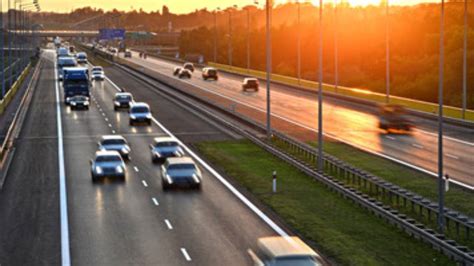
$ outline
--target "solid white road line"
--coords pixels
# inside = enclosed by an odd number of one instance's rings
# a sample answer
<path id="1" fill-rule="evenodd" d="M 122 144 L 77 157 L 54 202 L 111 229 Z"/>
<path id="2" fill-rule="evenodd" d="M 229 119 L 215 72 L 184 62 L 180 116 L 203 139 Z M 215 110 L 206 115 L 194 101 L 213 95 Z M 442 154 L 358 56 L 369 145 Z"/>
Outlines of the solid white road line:
<path id="1" fill-rule="evenodd" d="M 166 224 L 169 230 L 172 230 L 173 228 L 173 227 L 169 221 L 170 220 L 166 219 L 164 221 Z"/>
<path id="2" fill-rule="evenodd" d="M 191 258 L 187 252 L 185 248 L 181 248 L 181 251 L 186 260 L 187 261 L 191 261 Z"/>
<path id="3" fill-rule="evenodd" d="M 144 180 L 142 180 L 142 183 L 144 187 L 148 187 L 148 185 L 146 181 Z"/>
<path id="4" fill-rule="evenodd" d="M 153 203 L 157 206 L 159 206 L 159 203 L 157 199 L 153 197 L 152 199 Z"/>
<path id="5" fill-rule="evenodd" d="M 385 135 L 386 138 L 392 140 L 396 140 L 396 138 L 391 136 Z"/>
<path id="6" fill-rule="evenodd" d="M 71 265 L 70 253 L 69 236 L 68 213 L 67 200 L 66 177 L 65 172 L 64 151 L 62 123 L 61 112 L 61 104 L 59 94 L 59 90 L 58 85 L 59 81 L 55 79 L 58 77 L 56 63 L 55 61 L 54 66 L 56 101 L 57 123 L 58 147 L 59 175 L 60 204 L 60 216 L 61 238 L 61 263 L 63 266 L 67 266 Z"/>
<path id="7" fill-rule="evenodd" d="M 163 131 L 169 136 L 175 138 L 182 148 L 201 165 L 216 178 L 243 203 L 251 210 L 271 228 L 278 234 L 281 236 L 288 236 L 288 234 L 264 213 L 242 194 L 223 177 L 215 170 L 202 159 L 197 155 L 187 146 L 159 122 L 152 116 L 152 121 Z M 119 91 L 120 89 L 116 84 L 106 77 L 106 79 L 115 89 Z"/>

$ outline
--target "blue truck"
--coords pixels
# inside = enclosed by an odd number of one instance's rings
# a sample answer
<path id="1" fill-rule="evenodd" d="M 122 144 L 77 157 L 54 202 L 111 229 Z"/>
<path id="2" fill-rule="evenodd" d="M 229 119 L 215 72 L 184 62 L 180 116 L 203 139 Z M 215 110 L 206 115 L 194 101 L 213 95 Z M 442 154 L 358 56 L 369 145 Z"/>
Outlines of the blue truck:
<path id="1" fill-rule="evenodd" d="M 68 105 L 71 98 L 78 95 L 85 96 L 89 98 L 90 96 L 90 89 L 91 85 L 89 77 L 89 72 L 88 68 L 84 67 L 72 67 L 70 68 L 63 68 L 63 80 L 64 98 L 64 102 Z"/>

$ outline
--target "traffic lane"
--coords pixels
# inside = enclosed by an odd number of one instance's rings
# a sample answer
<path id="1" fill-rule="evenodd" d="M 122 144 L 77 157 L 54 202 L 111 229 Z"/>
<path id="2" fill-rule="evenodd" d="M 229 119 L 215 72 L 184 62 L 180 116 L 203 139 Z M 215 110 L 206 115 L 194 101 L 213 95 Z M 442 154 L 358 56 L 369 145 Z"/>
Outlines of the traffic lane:
<path id="1" fill-rule="evenodd" d="M 309 110 L 316 110 L 317 100 L 314 92 L 307 92 L 294 89 L 282 84 L 272 83 L 272 97 L 272 104 L 276 105 L 296 103 L 298 104 L 287 107 L 299 108 L 301 101 L 309 100 Z M 219 82 L 206 81 L 202 80 L 200 71 L 197 67 L 193 76 L 200 85 L 207 86 L 211 86 L 216 85 L 212 88 L 216 88 L 241 91 L 242 76 L 223 72 L 221 72 Z M 337 99 L 332 97 L 324 97 L 325 109 L 340 108 L 343 112 L 352 110 L 371 116 L 377 116 L 378 112 L 377 108 L 371 107 L 346 100 Z M 134 58 L 128 59 L 138 64 L 146 66 L 166 74 L 172 74 L 172 69 L 176 66 L 182 66 L 179 63 L 157 58 L 149 57 L 145 60 L 135 56 Z M 455 125 L 445 124 L 445 136 L 447 136 L 474 143 L 474 128 L 461 127 Z M 416 125 L 421 129 L 423 134 L 437 134 L 437 122 L 433 120 L 419 117 L 412 117 Z M 262 80 L 260 87 L 262 94 L 260 98 L 265 99 L 265 92 L 266 82 Z M 369 128 L 378 128 L 370 124 L 368 124 Z M 279 100 L 279 96 L 283 96 L 283 101 Z"/>
<path id="2" fill-rule="evenodd" d="M 93 158 L 100 136 L 110 134 L 116 128 L 110 127 L 99 109 L 104 107 L 97 105 L 93 102 L 89 111 L 78 111 L 68 112 L 69 107 L 63 106 L 63 116 L 66 172 L 69 197 L 71 250 L 72 262 L 78 265 L 184 265 L 185 261 L 180 253 L 181 243 L 177 243 L 162 224 L 162 218 L 146 196 L 146 189 L 142 184 L 143 177 L 134 171 L 133 161 L 127 162 L 127 169 L 128 175 L 124 183 L 108 180 L 94 185 L 91 180 L 89 159 Z M 100 97 L 100 92 L 92 90 L 94 98 Z"/>
<path id="3" fill-rule="evenodd" d="M 35 90 L 19 136 L 15 143 L 15 151 L 5 184 L 0 194 L 0 265 L 60 265 L 61 254 L 60 245 L 58 163 L 55 95 L 52 57 L 46 51 L 43 55 L 43 63 L 39 78 L 38 84 Z"/>
<path id="4" fill-rule="evenodd" d="M 187 191 L 172 191 L 164 193 L 161 188 L 160 166 L 151 162 L 151 155 L 148 146 L 152 141 L 152 137 L 143 136 L 138 138 L 128 138 L 134 150 L 139 150 L 140 152 L 132 152 L 132 157 L 135 165 L 140 173 L 147 177 L 148 186 L 159 202 L 160 210 L 178 234 L 174 237 L 184 243 L 188 243 L 187 249 L 194 263 L 198 265 L 243 265 L 252 263 L 246 252 L 249 247 L 255 248 L 258 237 L 276 235 L 263 221 L 254 214 L 217 180 L 201 166 L 203 173 L 203 187 L 201 192 Z M 150 90 L 145 99 L 152 99 L 158 105 L 163 105 L 165 99 L 155 95 L 151 88 L 144 88 L 144 84 L 135 84 L 141 86 L 130 86 L 144 90 Z M 187 118 L 181 121 L 181 130 L 185 132 L 186 126 L 194 123 L 187 123 L 200 118 L 184 113 L 182 117 Z M 175 120 L 179 113 L 186 112 L 177 106 L 167 111 L 176 115 L 170 119 Z M 199 132 L 208 131 L 212 126 L 201 120 Z M 111 106 L 107 108 L 111 116 L 114 112 Z M 121 87 L 134 84 L 123 84 L 116 82 Z M 143 100 L 138 96 L 134 94 L 137 100 Z M 167 123 L 166 119 L 162 119 L 163 124 Z M 107 70 L 110 78 L 111 70 Z M 116 89 L 110 85 L 111 90 Z M 125 79 L 130 82 L 130 78 Z"/>
<path id="5" fill-rule="evenodd" d="M 437 142 L 436 136 L 432 134 L 425 134 L 417 129 L 409 135 L 403 135 L 385 134 L 377 128 L 378 118 L 373 115 L 367 115 L 361 112 L 325 106 L 324 118 L 325 116 L 324 126 L 326 134 L 336 139 L 350 143 L 365 150 L 374 151 L 380 154 L 386 155 L 402 161 L 406 161 L 435 173 L 437 165 L 436 157 L 431 156 L 432 152 L 436 152 Z M 472 169 L 469 156 L 474 148 L 463 143 L 447 139 L 445 140 L 446 162 L 446 169 L 458 180 L 471 185 L 474 181 L 470 173 Z M 317 113 L 313 107 L 314 114 L 310 115 L 305 111 L 309 106 L 304 107 L 304 101 L 298 109 L 292 108 L 286 105 L 273 105 L 273 115 L 291 121 L 298 121 L 297 124 L 303 127 L 315 130 Z M 244 94 L 240 92 L 234 95 L 230 94 L 226 94 L 223 90 L 213 90 L 199 85 L 197 89 L 201 89 L 237 101 L 245 105 L 250 106 L 265 113 L 265 109 L 257 104 L 248 104 L 251 100 L 259 96 L 255 94 Z M 186 80 L 181 81 L 195 86 L 198 81 L 194 79 L 190 81 Z M 285 116 L 280 116 L 277 114 L 282 112 L 290 113 L 293 115 Z M 395 146 L 393 142 L 399 143 Z M 372 125 L 367 128 L 367 124 Z"/>
<path id="6" fill-rule="evenodd" d="M 164 98 L 159 94 L 156 93 L 156 89 L 122 70 L 112 67 L 106 69 L 106 75 L 120 88 L 132 93 L 136 101 L 143 101 L 149 104 L 155 118 L 161 122 L 172 132 L 183 141 L 188 143 L 192 142 L 224 140 L 234 136 L 222 133 L 227 131 L 221 127 L 211 124 L 196 115 L 185 110 L 174 103 Z M 119 90 L 110 84 L 111 87 L 116 89 L 110 91 L 111 95 L 115 94 Z"/>

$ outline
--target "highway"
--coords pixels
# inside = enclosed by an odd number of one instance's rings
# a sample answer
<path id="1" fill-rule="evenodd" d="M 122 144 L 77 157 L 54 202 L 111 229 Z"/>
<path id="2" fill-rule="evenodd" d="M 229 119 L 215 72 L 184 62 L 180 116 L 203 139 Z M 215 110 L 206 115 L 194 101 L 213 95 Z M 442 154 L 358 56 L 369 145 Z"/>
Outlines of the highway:
<path id="1" fill-rule="evenodd" d="M 264 214 L 241 194 L 227 181 L 188 148 L 186 152 L 198 161 L 203 174 L 203 191 L 162 191 L 158 165 L 152 164 L 148 146 L 154 137 L 173 134 L 187 146 L 197 141 L 208 140 L 223 140 L 238 137 L 174 104 L 158 92 L 120 70 L 113 68 L 106 68 L 107 81 L 93 83 L 90 111 L 72 111 L 62 103 L 61 84 L 55 81 L 55 55 L 53 50 L 44 50 L 41 76 L 22 130 L 12 164 L 0 198 L 0 239 L 3 244 L 0 250 L 0 261 L 6 265 L 57 265 L 69 261 L 74 265 L 251 265 L 246 249 L 254 248 L 259 237 L 286 234 L 287 230 Z M 101 136 L 107 134 L 121 134 L 127 139 L 132 149 L 131 160 L 127 162 L 127 177 L 124 183 L 109 180 L 96 184 L 91 182 L 89 161 L 97 149 L 97 142 Z M 129 126 L 127 111 L 114 112 L 112 98 L 119 88 L 124 88 L 133 94 L 136 101 L 147 101 L 150 105 L 155 119 L 152 126 Z"/>
<path id="2" fill-rule="evenodd" d="M 416 117 L 412 118 L 418 127 L 409 134 L 386 134 L 378 129 L 377 109 L 360 104 L 326 97 L 324 104 L 323 124 L 326 135 L 334 139 L 366 151 L 433 175 L 437 172 L 437 121 Z M 445 129 L 444 147 L 445 173 L 449 174 L 452 180 L 474 190 L 474 127 L 467 128 L 446 124 Z M 298 127 L 317 132 L 317 99 L 316 94 L 297 90 L 278 84 L 272 84 L 273 91 L 271 96 L 272 116 L 286 121 Z M 201 72 L 198 68 L 193 74 L 192 79 L 180 81 L 193 85 L 198 90 L 205 91 L 234 102 L 238 105 L 249 107 L 261 113 L 266 113 L 266 96 L 265 83 L 261 81 L 259 93 L 242 93 L 241 88 L 242 78 L 232 74 L 220 73 L 219 81 L 204 81 L 201 76 Z M 134 52 L 132 58 L 125 59 L 141 66 L 157 74 L 171 76 L 173 68 L 180 64 L 148 56 L 146 60 L 139 58 L 138 53 Z"/>

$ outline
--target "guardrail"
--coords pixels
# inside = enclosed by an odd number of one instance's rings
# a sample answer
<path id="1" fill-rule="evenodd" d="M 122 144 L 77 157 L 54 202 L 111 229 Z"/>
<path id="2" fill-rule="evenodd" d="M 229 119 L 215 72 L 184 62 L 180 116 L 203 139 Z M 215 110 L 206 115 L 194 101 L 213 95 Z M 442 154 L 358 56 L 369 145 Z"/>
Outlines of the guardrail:
<path id="1" fill-rule="evenodd" d="M 467 248 L 429 228 L 395 209 L 383 202 L 389 198 L 392 205 L 398 206 L 402 200 L 405 207 L 408 203 L 415 209 L 419 209 L 422 214 L 427 211 L 437 214 L 436 208 L 421 197 L 395 186 L 355 168 L 350 166 L 331 156 L 326 155 L 324 166 L 326 170 L 339 171 L 340 175 L 333 177 L 315 170 L 313 164 L 276 147 L 275 141 L 283 141 L 291 144 L 293 149 L 298 149 L 313 161 L 317 161 L 317 150 L 313 147 L 304 147 L 306 145 L 290 138 L 279 132 L 275 132 L 273 141 L 265 141 L 209 112 L 208 115 L 216 119 L 220 119 L 222 123 L 232 128 L 269 152 L 293 165 L 301 171 L 325 184 L 334 191 L 351 200 L 392 224 L 397 226 L 409 234 L 430 244 L 431 246 L 464 265 L 474 265 L 474 253 Z M 193 95 L 192 91 L 177 87 L 172 81 L 168 82 L 169 76 L 162 80 L 137 70 L 139 66 L 125 62 L 119 61 L 126 64 L 115 64 L 140 79 L 155 87 L 157 86 L 148 80 L 149 79 L 171 88 L 195 100 L 217 109 L 247 124 L 264 132 L 264 126 L 255 121 L 236 113 L 232 109 Z M 455 212 L 447 215 L 447 225 L 451 220 L 455 225 L 459 234 L 459 225 L 465 226 L 465 239 L 470 239 L 469 233 L 472 228 L 472 219 Z M 357 183 L 372 191 L 377 191 L 375 197 L 365 194 L 354 187 L 339 179 L 342 175 L 348 180 L 353 180 L 352 183 Z M 165 93 L 171 94 L 170 90 L 161 90 Z M 206 110 L 197 109 L 202 113 Z"/>
<path id="2" fill-rule="evenodd" d="M 275 146 L 273 141 L 265 141 L 244 129 L 226 120 L 207 110 L 195 106 L 195 104 L 190 103 L 186 105 L 193 108 L 198 112 L 204 112 L 207 116 L 216 120 L 240 134 L 277 157 L 287 162 L 306 174 L 311 177 L 323 183 L 330 189 L 344 197 L 353 201 L 377 216 L 396 226 L 408 234 L 429 244 L 436 249 L 463 265 L 473 265 L 474 261 L 474 253 L 470 251 L 467 247 L 460 245 L 455 241 L 450 239 L 446 239 L 445 235 L 439 234 L 415 220 L 385 204 L 385 203 L 346 184 L 342 181 L 336 178 L 320 172 L 316 171 L 312 165 L 284 151 L 280 150 Z M 215 103 L 209 102 L 192 94 L 189 90 L 181 89 L 171 85 L 167 82 L 142 73 L 125 64 L 125 66 L 118 64 L 118 66 L 145 82 L 156 88 L 156 84 L 147 80 L 147 78 L 181 93 L 196 101 L 203 103 L 207 106 L 211 106 L 244 122 L 256 128 L 262 128 L 261 124 L 237 114 L 232 110 L 219 105 Z M 186 99 L 173 94 L 172 90 L 164 89 L 159 89 L 164 93 L 171 95 L 178 100 L 186 102 Z M 326 160 L 325 167 L 337 167 L 332 161 Z M 346 176 L 355 171 L 346 168 Z M 314 153 L 308 153 L 309 156 L 313 156 L 315 161 Z"/>
<path id="3" fill-rule="evenodd" d="M 385 95 L 355 88 L 351 88 L 340 86 L 338 87 L 338 91 L 336 92 L 334 85 L 327 84 L 323 84 L 323 90 L 324 92 L 347 97 L 371 101 L 375 103 L 385 103 Z M 438 106 L 437 104 L 411 99 L 395 96 L 390 96 L 390 103 L 403 105 L 411 109 L 426 113 L 436 115 L 438 112 Z M 272 74 L 272 81 L 275 82 L 311 91 L 317 91 L 318 87 L 318 82 L 306 80 L 300 80 L 299 83 L 297 78 L 275 74 Z M 264 79 L 266 76 L 266 72 L 243 68 L 209 62 L 208 65 L 229 72 L 242 75 L 249 75 Z M 460 108 L 449 106 L 444 106 L 443 112 L 446 117 L 461 120 L 462 116 L 462 109 Z M 474 122 L 474 110 L 466 110 L 466 121 Z"/>
<path id="4" fill-rule="evenodd" d="M 18 77 L 16 81 L 14 82 L 12 86 L 0 101 L 0 114 L 2 114 L 6 108 L 8 104 L 16 93 L 19 88 L 20 84 L 21 84 L 29 71 L 31 67 L 31 64 L 28 64 L 27 66 Z M 12 78 L 14 77 L 9 77 Z"/>

